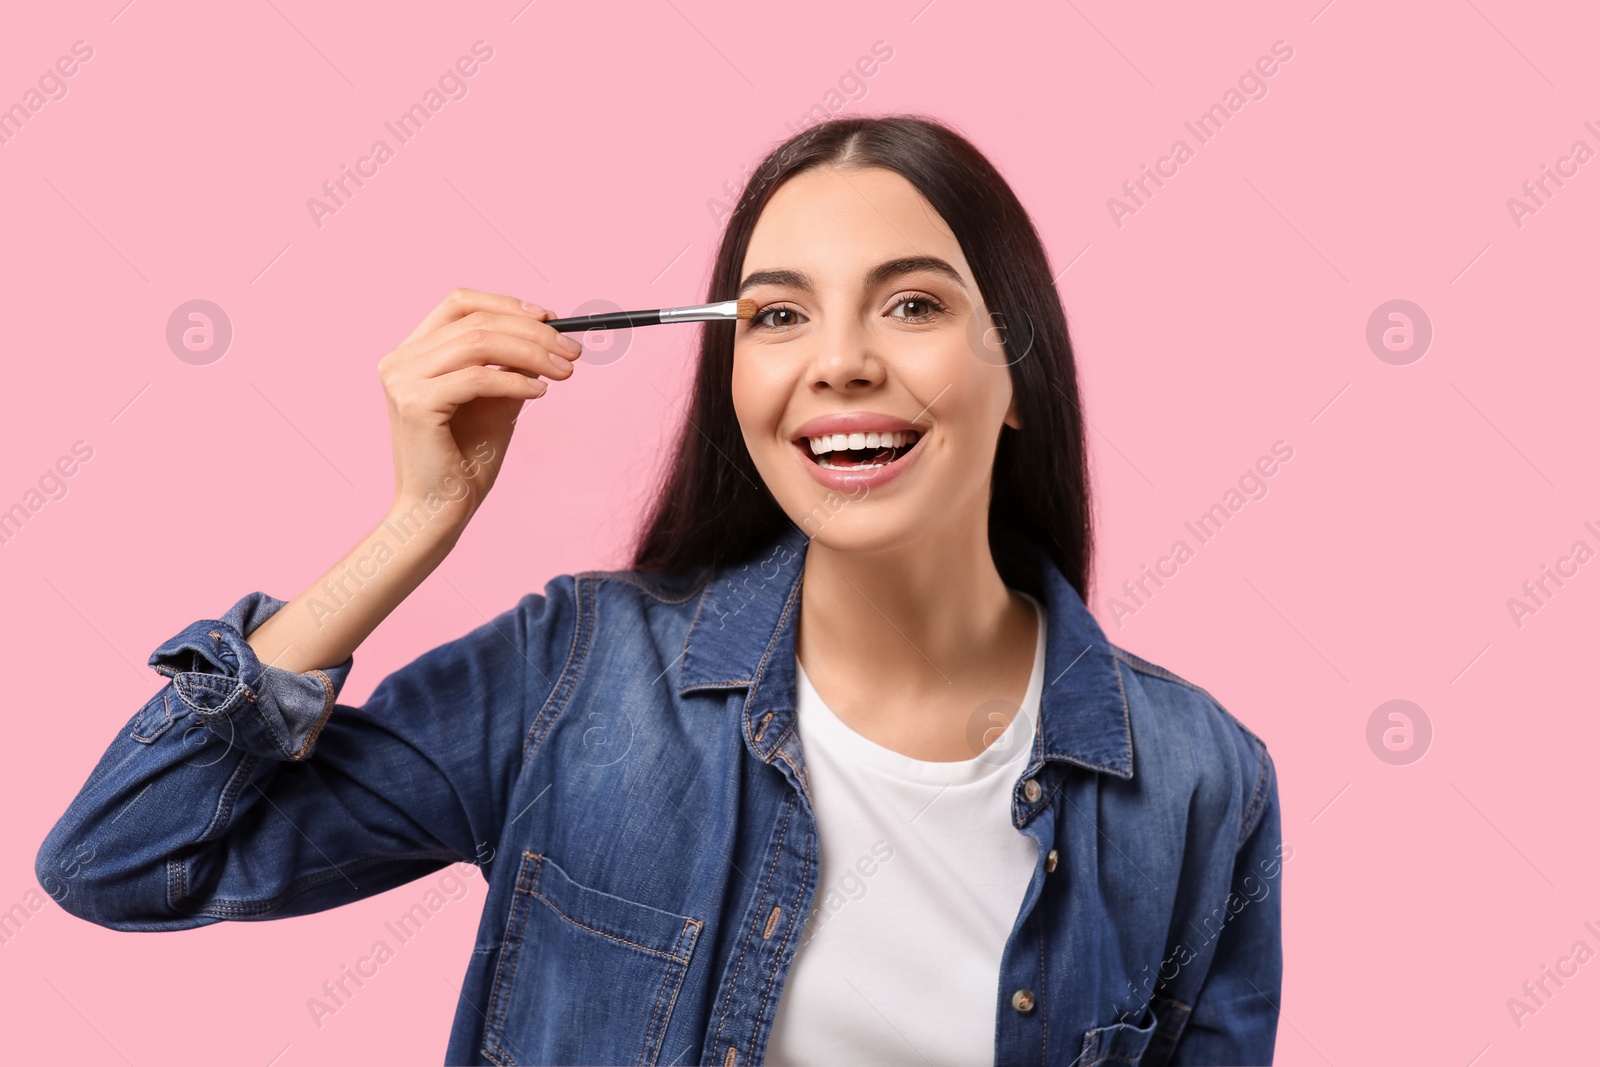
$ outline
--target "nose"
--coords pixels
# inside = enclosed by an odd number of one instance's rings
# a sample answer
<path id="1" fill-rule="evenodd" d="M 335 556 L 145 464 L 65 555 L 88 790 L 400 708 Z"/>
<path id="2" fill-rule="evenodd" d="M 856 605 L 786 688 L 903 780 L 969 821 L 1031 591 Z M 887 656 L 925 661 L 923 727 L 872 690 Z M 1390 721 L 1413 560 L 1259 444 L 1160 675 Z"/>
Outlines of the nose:
<path id="1" fill-rule="evenodd" d="M 813 388 L 829 387 L 844 393 L 870 388 L 881 383 L 884 377 L 884 364 L 869 342 L 866 331 L 853 321 L 841 318 L 836 326 L 818 332 L 813 336 L 820 347 L 813 360 L 811 376 Z"/>

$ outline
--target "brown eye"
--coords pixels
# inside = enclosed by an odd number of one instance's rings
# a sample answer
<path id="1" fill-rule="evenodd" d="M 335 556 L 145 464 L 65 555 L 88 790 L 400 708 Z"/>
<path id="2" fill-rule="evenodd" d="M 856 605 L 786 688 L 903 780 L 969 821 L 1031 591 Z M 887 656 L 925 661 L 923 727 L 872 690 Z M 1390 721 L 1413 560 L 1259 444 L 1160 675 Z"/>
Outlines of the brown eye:
<path id="1" fill-rule="evenodd" d="M 894 308 L 908 308 L 908 313 L 904 315 L 891 315 L 906 321 L 924 322 L 945 311 L 944 306 L 932 298 L 925 295 L 910 295 L 897 300 Z"/>
<path id="2" fill-rule="evenodd" d="M 780 329 L 798 324 L 799 314 L 795 309 L 783 306 L 773 306 L 759 309 L 753 317 L 749 320 L 752 328 L 765 329 Z M 769 316 L 778 316 L 787 315 L 791 319 L 778 323 L 768 322 Z"/>

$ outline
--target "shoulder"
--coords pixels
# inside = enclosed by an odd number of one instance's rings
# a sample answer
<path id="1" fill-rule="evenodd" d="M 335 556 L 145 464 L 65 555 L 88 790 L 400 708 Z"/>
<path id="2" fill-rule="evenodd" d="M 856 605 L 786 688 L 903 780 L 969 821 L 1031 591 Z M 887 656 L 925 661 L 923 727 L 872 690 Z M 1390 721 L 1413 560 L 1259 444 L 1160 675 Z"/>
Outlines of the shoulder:
<path id="1" fill-rule="evenodd" d="M 680 574 L 659 574 L 627 569 L 605 570 L 597 569 L 558 574 L 548 579 L 542 593 L 525 593 L 518 606 L 522 611 L 569 613 L 581 616 L 603 604 L 609 607 L 629 606 L 643 611 L 653 607 L 680 608 L 687 604 L 691 610 L 713 576 L 706 568 L 702 567 Z"/>
<path id="2" fill-rule="evenodd" d="M 1242 799 L 1240 841 L 1251 834 L 1276 786 L 1275 769 L 1265 742 L 1204 688 L 1158 664 L 1111 643 L 1110 645 L 1135 723 L 1143 737 L 1136 737 L 1136 765 L 1142 755 L 1165 775 L 1175 763 L 1186 765 L 1201 777 L 1220 781 Z"/>
<path id="3" fill-rule="evenodd" d="M 701 568 L 689 573 L 661 575 L 631 570 L 588 570 L 557 574 L 547 580 L 541 592 L 528 592 L 501 618 L 487 622 L 476 636 L 488 644 L 512 642 L 549 688 L 558 688 L 556 674 L 567 675 L 579 671 L 596 651 L 616 647 L 648 656 L 673 641 L 682 643 L 711 575 Z"/>
<path id="4" fill-rule="evenodd" d="M 682 573 L 665 574 L 626 569 L 591 569 L 551 577 L 542 594 L 526 594 L 519 608 L 546 621 L 550 637 L 568 646 L 567 669 L 576 669 L 597 652 L 609 652 L 608 659 L 635 654 L 651 660 L 660 650 L 673 646 L 669 659 L 676 656 L 700 607 L 706 588 L 715 575 L 707 567 L 701 567 Z"/>
<path id="5" fill-rule="evenodd" d="M 628 619 L 646 620 L 670 630 L 688 626 L 698 609 L 704 593 L 715 574 L 707 567 L 699 567 L 685 572 L 667 574 L 641 571 L 633 569 L 587 570 L 571 576 L 578 594 L 608 634 L 628 629 Z"/>
<path id="6" fill-rule="evenodd" d="M 566 707 L 599 699 L 611 707 L 628 703 L 627 692 L 642 706 L 660 697 L 653 684 L 680 658 L 710 576 L 702 569 L 682 574 L 655 574 L 626 569 L 610 570 L 593 569 L 559 574 L 548 579 L 541 593 L 527 592 L 511 611 L 510 626 L 502 626 L 499 619 L 485 627 L 484 643 L 521 655 L 528 683 L 526 706 L 530 719 L 525 757 L 531 754 Z"/>
<path id="7" fill-rule="evenodd" d="M 700 567 L 689 571 L 673 574 L 652 573 L 629 569 L 584 571 L 571 576 L 571 580 L 587 582 L 594 596 L 610 600 L 631 601 L 643 606 L 677 606 L 693 601 L 702 593 L 713 575 L 708 568 Z"/>

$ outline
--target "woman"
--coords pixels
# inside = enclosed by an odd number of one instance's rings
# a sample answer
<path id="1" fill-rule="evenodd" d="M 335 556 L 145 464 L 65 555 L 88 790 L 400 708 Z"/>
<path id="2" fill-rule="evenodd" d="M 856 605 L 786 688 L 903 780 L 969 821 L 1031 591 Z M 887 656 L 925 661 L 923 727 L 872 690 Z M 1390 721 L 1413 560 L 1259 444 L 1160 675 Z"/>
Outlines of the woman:
<path id="1" fill-rule="evenodd" d="M 394 508 L 373 533 L 291 603 L 251 592 L 218 618 L 193 622 L 149 657 L 171 680 L 117 738 L 39 852 L 38 876 L 69 912 L 113 929 L 150 931 L 307 914 L 385 891 L 463 859 L 481 864 L 489 894 L 449 1039 L 449 1063 L 958 1064 L 1269 1063 L 1281 980 L 1277 782 L 1264 745 L 1199 688 L 1110 644 L 1085 607 L 1091 563 L 1090 499 L 1075 364 L 1047 259 L 1028 217 L 998 172 L 955 131 L 919 117 L 837 120 L 802 132 L 771 154 L 744 191 L 719 248 L 708 299 L 754 298 L 754 319 L 706 324 L 687 422 L 629 570 L 561 575 L 495 619 L 389 675 L 361 708 L 334 703 L 361 641 L 445 556 L 493 483 L 523 401 L 572 376 L 581 347 L 545 324 L 547 309 L 493 294 L 457 289 L 379 367 L 389 401 L 396 468 Z"/>

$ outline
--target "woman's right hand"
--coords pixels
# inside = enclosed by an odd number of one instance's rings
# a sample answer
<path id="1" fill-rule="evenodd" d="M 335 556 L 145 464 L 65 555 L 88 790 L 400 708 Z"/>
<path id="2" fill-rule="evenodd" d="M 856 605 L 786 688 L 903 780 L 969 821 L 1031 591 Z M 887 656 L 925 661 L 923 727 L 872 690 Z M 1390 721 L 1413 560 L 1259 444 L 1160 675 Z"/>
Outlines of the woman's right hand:
<path id="1" fill-rule="evenodd" d="M 396 510 L 424 514 L 455 534 L 468 522 L 495 481 L 524 401 L 543 396 L 549 385 L 539 377 L 565 380 L 583 347 L 576 339 L 544 324 L 554 313 L 511 296 L 460 288 L 451 291 L 402 343 L 379 361 L 379 373 L 387 399 L 395 470 L 394 502 Z"/>

